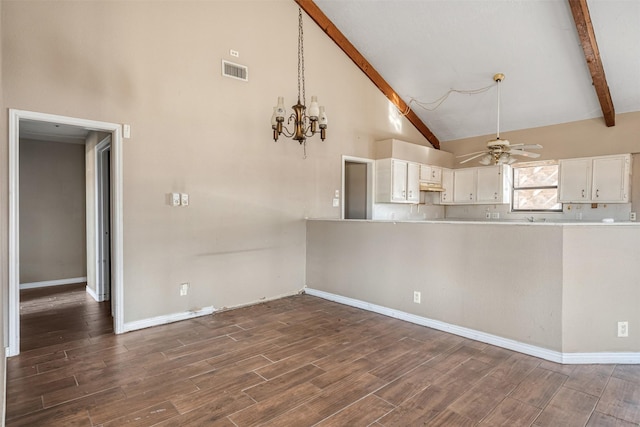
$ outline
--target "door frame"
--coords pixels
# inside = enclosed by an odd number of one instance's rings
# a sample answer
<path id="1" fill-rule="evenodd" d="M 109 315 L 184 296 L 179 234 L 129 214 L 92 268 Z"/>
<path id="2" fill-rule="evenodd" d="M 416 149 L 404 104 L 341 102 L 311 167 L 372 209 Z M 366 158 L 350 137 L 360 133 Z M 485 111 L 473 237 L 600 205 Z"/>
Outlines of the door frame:
<path id="1" fill-rule="evenodd" d="M 112 245 L 113 256 L 112 261 L 112 296 L 115 300 L 114 329 L 115 334 L 124 333 L 123 256 L 123 150 L 122 124 L 103 122 L 37 112 L 9 109 L 9 261 L 8 271 L 9 275 L 8 310 L 8 356 L 14 356 L 20 354 L 20 325 L 19 254 L 19 124 L 22 119 L 77 126 L 96 131 L 112 133 L 112 210 L 113 214 Z"/>
<path id="2" fill-rule="evenodd" d="M 366 164 L 367 176 L 367 196 L 366 219 L 372 219 L 373 215 L 373 211 L 375 188 L 375 160 L 366 158 L 343 155 L 342 159 L 341 198 L 341 219 L 345 219 L 345 204 L 346 200 L 345 195 L 345 171 L 347 162 L 356 163 L 361 163 Z"/>
<path id="3" fill-rule="evenodd" d="M 111 273 L 110 268 L 105 269 L 105 249 L 108 248 L 106 257 L 111 257 L 110 250 L 112 245 L 111 238 L 111 225 L 108 226 L 109 234 L 105 237 L 105 221 L 111 221 L 111 213 L 106 210 L 111 208 L 111 202 L 105 207 L 105 196 L 111 200 L 111 189 L 109 185 L 109 194 L 105 194 L 105 182 L 111 182 L 111 167 L 104 168 L 105 154 L 111 150 L 111 143 L 112 137 L 109 135 L 96 145 L 95 152 L 95 215 L 95 223 L 96 229 L 94 232 L 96 236 L 95 243 L 95 280 L 96 288 L 95 293 L 99 302 L 110 300 L 110 286 L 107 286 L 107 276 L 110 282 Z"/>

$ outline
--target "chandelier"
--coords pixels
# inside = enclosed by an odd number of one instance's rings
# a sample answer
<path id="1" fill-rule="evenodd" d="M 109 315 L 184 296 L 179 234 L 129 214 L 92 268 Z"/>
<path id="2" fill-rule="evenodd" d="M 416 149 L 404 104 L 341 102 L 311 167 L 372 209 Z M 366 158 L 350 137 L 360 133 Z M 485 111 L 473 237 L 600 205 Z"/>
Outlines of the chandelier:
<path id="1" fill-rule="evenodd" d="M 287 125 L 293 123 L 293 129 L 291 132 L 284 124 L 286 110 L 284 106 L 284 97 L 278 97 L 278 103 L 273 109 L 273 114 L 271 120 L 274 141 L 278 140 L 279 135 L 283 134 L 299 142 L 304 148 L 304 155 L 306 158 L 306 139 L 315 135 L 319 128 L 321 138 L 324 142 L 326 136 L 327 118 L 324 107 L 318 105 L 316 96 L 311 96 L 311 102 L 307 111 L 305 95 L 304 60 L 303 37 L 303 27 L 302 12 L 299 7 L 298 46 L 298 67 L 297 72 L 298 82 L 298 99 L 297 104 L 292 106 L 293 111 L 287 119 Z"/>

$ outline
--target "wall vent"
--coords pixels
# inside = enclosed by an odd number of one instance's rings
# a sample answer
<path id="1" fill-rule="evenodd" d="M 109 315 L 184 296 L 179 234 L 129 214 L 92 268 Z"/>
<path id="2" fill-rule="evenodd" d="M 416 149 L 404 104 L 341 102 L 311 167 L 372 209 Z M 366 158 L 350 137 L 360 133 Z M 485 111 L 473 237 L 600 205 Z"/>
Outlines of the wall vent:
<path id="1" fill-rule="evenodd" d="M 230 62 L 222 59 L 222 75 L 228 77 L 244 81 L 248 81 L 248 67 Z"/>

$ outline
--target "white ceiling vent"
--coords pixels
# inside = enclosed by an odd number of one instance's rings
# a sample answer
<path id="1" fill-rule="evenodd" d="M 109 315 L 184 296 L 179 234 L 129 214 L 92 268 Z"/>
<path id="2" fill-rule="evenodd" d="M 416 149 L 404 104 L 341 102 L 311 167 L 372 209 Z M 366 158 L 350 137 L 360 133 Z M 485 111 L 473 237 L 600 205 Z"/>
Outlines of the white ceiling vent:
<path id="1" fill-rule="evenodd" d="M 248 67 L 230 62 L 222 59 L 222 75 L 228 77 L 245 81 L 248 81 Z"/>

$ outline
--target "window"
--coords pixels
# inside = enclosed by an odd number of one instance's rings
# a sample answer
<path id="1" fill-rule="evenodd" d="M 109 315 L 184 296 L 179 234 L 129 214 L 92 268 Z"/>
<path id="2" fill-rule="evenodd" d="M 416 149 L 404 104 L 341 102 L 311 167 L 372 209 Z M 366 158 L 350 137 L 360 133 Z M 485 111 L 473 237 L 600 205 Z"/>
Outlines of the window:
<path id="1" fill-rule="evenodd" d="M 562 203 L 558 202 L 558 166 L 557 162 L 543 161 L 545 162 L 534 162 L 522 163 L 513 166 L 513 194 L 512 211 L 531 212 L 562 212 Z"/>

